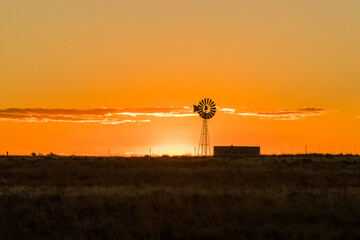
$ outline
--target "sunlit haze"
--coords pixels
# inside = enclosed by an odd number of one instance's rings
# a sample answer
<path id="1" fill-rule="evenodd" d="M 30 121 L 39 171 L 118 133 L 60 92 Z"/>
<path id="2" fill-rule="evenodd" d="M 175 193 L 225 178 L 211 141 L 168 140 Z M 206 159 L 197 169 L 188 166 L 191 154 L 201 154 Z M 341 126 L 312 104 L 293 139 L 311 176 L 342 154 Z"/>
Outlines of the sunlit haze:
<path id="1" fill-rule="evenodd" d="M 199 142 L 202 120 L 191 107 L 205 97 L 213 99 L 217 106 L 216 116 L 208 121 L 211 146 L 220 145 L 260 146 L 262 154 L 301 153 L 355 153 L 360 151 L 360 67 L 360 1 L 352 0 L 304 1 L 173 0 L 105 1 L 83 0 L 69 0 L 55 1 L 1 0 L 0 8 L 0 155 L 42 153 L 93 155 L 143 155 L 147 154 L 192 155 Z"/>

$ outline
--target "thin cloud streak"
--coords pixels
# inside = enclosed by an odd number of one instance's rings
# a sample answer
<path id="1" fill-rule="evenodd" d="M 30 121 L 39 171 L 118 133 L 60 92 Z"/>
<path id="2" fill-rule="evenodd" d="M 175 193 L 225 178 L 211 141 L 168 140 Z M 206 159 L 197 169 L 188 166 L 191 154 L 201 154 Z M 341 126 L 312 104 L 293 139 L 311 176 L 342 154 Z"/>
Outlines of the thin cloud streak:
<path id="1" fill-rule="evenodd" d="M 327 113 L 330 111 L 325 109 L 319 108 L 311 108 L 307 107 L 309 108 L 290 109 L 277 111 L 259 112 L 236 112 L 235 114 L 240 116 L 251 117 L 256 117 L 262 119 L 283 120 L 296 120 L 309 117 L 322 115 Z"/>
<path id="2" fill-rule="evenodd" d="M 152 107 L 150 108 L 136 108 L 132 109 L 128 108 L 108 108 L 86 109 L 55 109 L 33 108 L 18 108 L 0 109 L 0 120 L 6 121 L 27 122 L 62 122 L 85 123 L 115 124 L 132 123 L 147 123 L 151 121 L 150 119 L 125 119 L 125 117 L 143 118 L 146 117 L 185 117 L 196 116 L 189 107 Z"/>
<path id="3" fill-rule="evenodd" d="M 191 108 L 186 106 L 178 107 L 173 106 L 169 107 L 130 108 L 107 108 L 85 109 L 62 109 L 26 108 L 18 108 L 0 109 L 0 121 L 33 122 L 53 122 L 76 123 L 89 123 L 112 124 L 112 125 L 128 123 L 138 123 L 138 124 L 151 122 L 150 118 L 170 118 L 191 117 L 198 116 L 198 114 L 193 112 Z M 303 108 L 290 110 L 246 112 L 227 107 L 223 108 L 218 107 L 217 110 L 222 113 L 246 117 L 256 117 L 261 119 L 284 120 L 296 120 L 302 118 L 320 115 L 327 113 L 329 110 L 318 108 Z M 245 109 L 244 107 L 239 109 Z"/>
<path id="4" fill-rule="evenodd" d="M 236 111 L 236 109 L 232 108 L 220 108 L 218 107 L 217 109 L 218 111 L 230 114 L 234 114 Z"/>

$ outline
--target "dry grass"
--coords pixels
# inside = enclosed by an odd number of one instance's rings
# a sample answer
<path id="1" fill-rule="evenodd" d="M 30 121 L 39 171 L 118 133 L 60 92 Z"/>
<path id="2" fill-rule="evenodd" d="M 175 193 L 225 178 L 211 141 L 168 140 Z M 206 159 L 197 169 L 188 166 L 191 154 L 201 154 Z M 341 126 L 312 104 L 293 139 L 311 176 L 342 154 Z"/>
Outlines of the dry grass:
<path id="1" fill-rule="evenodd" d="M 272 156 L 244 159 L 192 158 L 187 157 L 161 158 L 43 157 L 0 157 L 0 239 L 8 239 L 50 238 L 57 239 L 248 239 L 360 239 L 360 156 L 314 156 Z"/>

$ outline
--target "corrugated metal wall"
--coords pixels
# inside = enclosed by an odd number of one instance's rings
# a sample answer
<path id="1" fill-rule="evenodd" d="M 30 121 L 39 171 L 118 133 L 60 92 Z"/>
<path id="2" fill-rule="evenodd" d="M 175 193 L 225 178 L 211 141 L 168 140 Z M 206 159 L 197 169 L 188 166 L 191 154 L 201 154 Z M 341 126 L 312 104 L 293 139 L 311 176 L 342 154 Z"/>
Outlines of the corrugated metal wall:
<path id="1" fill-rule="evenodd" d="M 260 154 L 260 147 L 239 146 L 214 146 L 214 156 L 217 157 L 242 157 L 259 156 Z"/>

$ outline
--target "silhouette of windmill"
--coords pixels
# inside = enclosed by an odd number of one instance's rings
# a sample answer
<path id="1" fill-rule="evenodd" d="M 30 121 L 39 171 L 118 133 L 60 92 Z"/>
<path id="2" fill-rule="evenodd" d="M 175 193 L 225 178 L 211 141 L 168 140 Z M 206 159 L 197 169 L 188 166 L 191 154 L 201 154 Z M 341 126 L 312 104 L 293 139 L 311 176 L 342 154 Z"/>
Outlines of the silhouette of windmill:
<path id="1" fill-rule="evenodd" d="M 213 100 L 212 100 L 208 98 L 205 98 L 200 101 L 198 105 L 194 105 L 194 112 L 198 112 L 199 116 L 204 119 L 203 120 L 203 124 L 199 143 L 198 154 L 200 156 L 206 156 L 211 155 L 210 144 L 209 134 L 208 129 L 207 121 L 213 117 L 215 115 L 216 111 L 216 106 Z"/>

